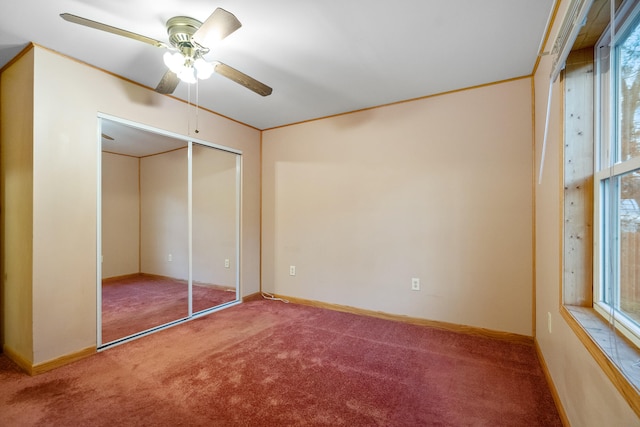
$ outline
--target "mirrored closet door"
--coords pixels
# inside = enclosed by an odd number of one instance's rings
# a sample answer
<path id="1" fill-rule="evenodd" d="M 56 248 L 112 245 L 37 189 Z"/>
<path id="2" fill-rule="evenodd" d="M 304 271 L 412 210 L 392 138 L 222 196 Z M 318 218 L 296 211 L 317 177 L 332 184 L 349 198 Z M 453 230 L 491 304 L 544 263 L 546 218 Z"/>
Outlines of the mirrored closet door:
<path id="1" fill-rule="evenodd" d="M 239 177 L 240 157 L 236 154 L 199 144 L 192 144 L 192 151 L 192 286 L 192 309 L 194 313 L 236 300 L 238 296 L 238 268 L 238 235 L 239 225 L 237 221 L 239 217 Z"/>
<path id="2" fill-rule="evenodd" d="M 239 300 L 239 233 L 240 155 L 206 143 L 195 143 L 182 137 L 103 117 L 101 121 L 101 183 L 99 240 L 101 249 L 99 265 L 98 347 L 119 342 Z"/>

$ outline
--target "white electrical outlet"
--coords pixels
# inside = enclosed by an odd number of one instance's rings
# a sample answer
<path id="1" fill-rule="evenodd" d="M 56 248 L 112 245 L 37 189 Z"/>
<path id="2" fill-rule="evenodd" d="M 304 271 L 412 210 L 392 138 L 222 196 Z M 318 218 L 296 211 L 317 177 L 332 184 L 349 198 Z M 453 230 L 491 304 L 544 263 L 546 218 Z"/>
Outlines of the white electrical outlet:
<path id="1" fill-rule="evenodd" d="M 225 259 L 224 263 L 224 267 L 227 268 L 231 267 L 230 266 L 230 261 L 229 259 Z"/>
<path id="2" fill-rule="evenodd" d="M 169 261 L 167 262 L 171 262 L 172 260 L 172 254 L 168 254 L 167 260 Z"/>
<path id="3" fill-rule="evenodd" d="M 548 331 L 551 335 L 552 331 L 552 316 L 550 312 L 548 312 Z"/>
<path id="4" fill-rule="evenodd" d="M 296 274 L 296 267 L 294 266 L 290 266 L 289 273 L 290 276 L 295 276 Z"/>
<path id="5" fill-rule="evenodd" d="M 411 289 L 415 291 L 419 291 L 420 289 L 420 279 L 418 278 L 412 278 L 411 283 Z"/>

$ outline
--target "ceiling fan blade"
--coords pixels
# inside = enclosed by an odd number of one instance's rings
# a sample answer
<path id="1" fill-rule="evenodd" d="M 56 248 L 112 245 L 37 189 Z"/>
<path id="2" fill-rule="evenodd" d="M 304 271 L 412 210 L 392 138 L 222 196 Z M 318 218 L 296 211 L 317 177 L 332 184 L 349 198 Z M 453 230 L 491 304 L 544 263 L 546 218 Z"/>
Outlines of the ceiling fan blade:
<path id="1" fill-rule="evenodd" d="M 107 32 L 137 40 L 158 47 L 168 48 L 168 45 L 160 41 L 135 33 L 115 27 L 67 13 L 63 13 L 59 15 L 67 21 Z"/>
<path id="2" fill-rule="evenodd" d="M 156 88 L 155 91 L 162 94 L 170 94 L 174 92 L 176 88 L 180 81 L 176 73 L 172 72 L 171 70 L 167 70 L 167 71 L 164 75 L 159 83 Z"/>
<path id="3" fill-rule="evenodd" d="M 239 84 L 240 84 L 262 96 L 269 96 L 272 92 L 272 88 L 239 71 L 225 64 L 216 61 L 215 66 L 215 72 L 222 75 Z"/>
<path id="4" fill-rule="evenodd" d="M 209 48 L 216 42 L 223 39 L 241 27 L 242 24 L 239 21 L 233 14 L 221 8 L 217 8 L 207 19 L 193 35 L 192 38 L 197 44 L 205 48 Z"/>

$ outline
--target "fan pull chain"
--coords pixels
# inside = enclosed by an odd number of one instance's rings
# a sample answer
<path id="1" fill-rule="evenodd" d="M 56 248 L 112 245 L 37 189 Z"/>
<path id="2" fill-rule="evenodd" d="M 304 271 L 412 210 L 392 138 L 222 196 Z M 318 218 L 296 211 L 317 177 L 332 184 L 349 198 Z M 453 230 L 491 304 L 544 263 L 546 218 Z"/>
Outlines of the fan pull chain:
<path id="1" fill-rule="evenodd" d="M 195 96 L 196 98 L 194 106 L 195 108 L 195 126 L 194 133 L 199 134 L 198 124 L 199 126 L 198 118 L 199 120 L 199 83 L 197 79 L 196 81 Z M 192 104 L 191 101 L 191 88 L 192 84 L 187 84 L 188 89 L 187 110 L 187 135 L 191 135 L 191 117 L 190 112 Z"/>
<path id="2" fill-rule="evenodd" d="M 199 108 L 199 79 L 196 79 L 196 100 L 195 109 L 196 107 L 195 114 L 195 133 L 198 134 L 199 132 L 198 126 Z"/>
<path id="3" fill-rule="evenodd" d="M 187 89 L 188 93 L 187 100 L 186 112 L 187 126 L 187 135 L 191 135 L 190 117 L 190 113 L 191 93 L 191 85 L 187 83 Z"/>

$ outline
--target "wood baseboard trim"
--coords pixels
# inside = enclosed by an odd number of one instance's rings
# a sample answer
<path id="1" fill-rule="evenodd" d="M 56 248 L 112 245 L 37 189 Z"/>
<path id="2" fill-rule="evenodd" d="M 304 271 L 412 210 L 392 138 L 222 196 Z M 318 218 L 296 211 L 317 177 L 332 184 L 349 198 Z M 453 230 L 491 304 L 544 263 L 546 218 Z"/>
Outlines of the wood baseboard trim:
<path id="1" fill-rule="evenodd" d="M 180 279 L 172 277 L 149 273 L 137 272 L 139 273 L 133 273 L 124 275 L 108 277 L 109 278 L 103 278 L 102 281 L 104 283 L 108 283 L 116 281 L 126 280 L 129 279 L 144 278 L 160 280 L 167 280 L 187 282 L 187 279 Z"/>
<path id="2" fill-rule="evenodd" d="M 73 353 L 69 354 L 44 362 L 37 364 L 32 367 L 31 375 L 37 375 L 88 357 L 94 355 L 97 351 L 96 346 L 91 346 Z"/>
<path id="3" fill-rule="evenodd" d="M 262 294 L 259 292 L 255 292 L 257 293 L 250 294 L 242 297 L 242 302 L 256 301 L 259 300 L 263 299 Z"/>
<path id="4" fill-rule="evenodd" d="M 529 345 L 533 345 L 534 341 L 533 337 L 513 333 L 457 324 L 407 316 L 391 314 L 336 304 L 279 295 L 274 295 L 275 297 L 284 299 L 292 303 L 322 308 L 354 314 L 369 316 L 383 319 L 408 323 L 472 335 L 481 336 L 506 341 Z"/>
<path id="5" fill-rule="evenodd" d="M 563 426 L 568 427 L 571 425 L 565 411 L 554 383 L 550 373 L 543 355 L 539 346 L 538 341 L 534 339 L 535 349 L 552 396 L 562 422 Z"/>
<path id="6" fill-rule="evenodd" d="M 3 353 L 11 360 L 16 364 L 25 372 L 30 375 L 32 375 L 32 366 L 33 368 L 32 362 L 25 359 L 17 352 L 10 347 L 5 344 L 3 347 Z"/>
<path id="7" fill-rule="evenodd" d="M 118 281 L 122 280 L 139 278 L 144 277 L 144 278 L 160 280 L 168 280 L 182 282 L 187 282 L 187 279 L 180 279 L 168 276 L 165 276 L 156 274 L 139 272 L 140 273 L 135 273 L 124 275 L 111 277 L 102 279 L 102 283 L 109 283 L 114 281 Z"/>
<path id="8" fill-rule="evenodd" d="M 145 278 L 152 280 L 166 280 L 185 283 L 188 283 L 188 280 L 184 279 L 180 279 L 172 277 L 148 273 L 134 273 L 126 275 L 115 276 L 102 279 L 102 284 L 106 285 L 123 280 Z M 193 281 L 193 285 L 202 286 L 207 286 L 218 290 L 225 291 L 234 291 L 235 293 L 235 288 L 227 286 L 203 282 L 197 281 Z"/>
<path id="9" fill-rule="evenodd" d="M 156 280 L 167 280 L 171 281 L 178 282 L 188 283 L 188 279 L 181 279 L 173 277 L 155 274 L 149 273 L 139 273 L 135 276 L 139 276 L 151 279 L 151 280 L 155 279 Z"/>
<path id="10" fill-rule="evenodd" d="M 141 273 L 131 273 L 133 274 L 128 274 L 119 276 L 115 276 L 101 279 L 103 284 L 108 284 L 108 283 L 122 280 L 131 279 L 141 276 Z"/>
<path id="11" fill-rule="evenodd" d="M 11 348 L 5 345 L 3 347 L 3 353 L 16 364 L 26 373 L 31 376 L 34 376 L 49 371 L 95 354 L 97 350 L 95 346 L 89 347 L 76 352 L 34 365 L 32 362 L 27 360 Z"/>

